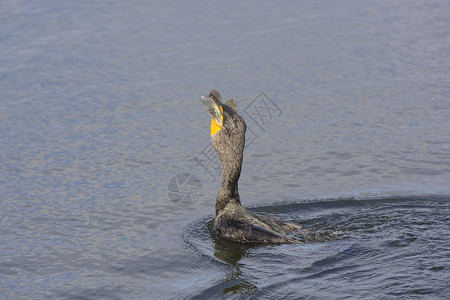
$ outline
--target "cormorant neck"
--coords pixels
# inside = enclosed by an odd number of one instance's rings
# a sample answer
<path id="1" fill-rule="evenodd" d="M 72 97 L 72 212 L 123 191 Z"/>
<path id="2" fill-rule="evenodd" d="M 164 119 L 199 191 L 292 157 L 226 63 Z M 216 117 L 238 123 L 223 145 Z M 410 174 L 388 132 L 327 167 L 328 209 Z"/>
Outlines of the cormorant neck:
<path id="1" fill-rule="evenodd" d="M 222 186 L 219 191 L 216 201 L 216 215 L 222 210 L 230 203 L 237 205 L 241 205 L 238 190 L 238 181 L 240 173 L 240 167 L 236 177 L 232 176 L 226 176 L 225 168 L 222 168 L 223 172 Z"/>
<path id="2" fill-rule="evenodd" d="M 238 147 L 233 149 L 234 151 L 223 153 L 220 157 L 222 165 L 222 185 L 219 191 L 216 202 L 216 215 L 222 210 L 229 204 L 241 205 L 238 190 L 238 181 L 240 176 L 243 158 L 243 152 L 244 148 L 242 144 L 242 147 Z"/>
<path id="3" fill-rule="evenodd" d="M 226 105 L 222 105 L 224 115 L 222 129 L 210 137 L 212 142 L 212 143 L 220 158 L 222 166 L 222 185 L 217 197 L 216 204 L 216 215 L 228 205 L 231 204 L 240 205 L 240 200 L 238 190 L 238 182 L 241 171 L 245 141 L 245 136 L 246 126 L 245 122 L 234 109 Z"/>

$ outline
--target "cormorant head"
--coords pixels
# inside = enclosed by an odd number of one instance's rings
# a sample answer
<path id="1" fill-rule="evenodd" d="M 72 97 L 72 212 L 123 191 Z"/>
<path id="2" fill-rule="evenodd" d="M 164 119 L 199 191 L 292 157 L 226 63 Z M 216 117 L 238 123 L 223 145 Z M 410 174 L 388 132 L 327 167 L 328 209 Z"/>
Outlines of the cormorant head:
<path id="1" fill-rule="evenodd" d="M 218 91 L 212 90 L 208 97 L 202 96 L 201 101 L 204 105 L 208 106 L 208 113 L 212 116 L 211 125 L 211 137 L 212 143 L 219 155 L 223 163 L 224 158 L 230 159 L 238 157 L 242 160 L 243 151 L 245 140 L 245 134 L 246 126 L 244 120 L 237 112 L 237 107 L 235 101 L 230 99 L 224 104 L 222 103 L 222 99 Z"/>

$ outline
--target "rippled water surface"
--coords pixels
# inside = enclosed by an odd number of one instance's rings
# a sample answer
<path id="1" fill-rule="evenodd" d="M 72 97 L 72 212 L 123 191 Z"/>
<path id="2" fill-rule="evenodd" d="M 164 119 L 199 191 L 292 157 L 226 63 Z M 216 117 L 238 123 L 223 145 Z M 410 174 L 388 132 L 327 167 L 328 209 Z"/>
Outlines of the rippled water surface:
<path id="1" fill-rule="evenodd" d="M 384 299 L 444 299 L 450 296 L 450 184 L 450 18 L 450 8 L 445 1 L 286 1 L 168 2 L 126 1 L 92 2 L 4 1 L 0 7 L 0 299 L 158 299 L 187 298 Z M 249 128 L 239 189 L 243 204 L 256 212 L 289 220 L 315 232 L 339 231 L 340 235 L 329 241 L 297 245 L 247 246 L 222 240 L 212 230 L 215 197 L 222 177 L 216 154 L 211 152 L 209 132 L 210 117 L 197 99 L 213 88 L 220 91 L 224 99 L 234 98 Z"/>

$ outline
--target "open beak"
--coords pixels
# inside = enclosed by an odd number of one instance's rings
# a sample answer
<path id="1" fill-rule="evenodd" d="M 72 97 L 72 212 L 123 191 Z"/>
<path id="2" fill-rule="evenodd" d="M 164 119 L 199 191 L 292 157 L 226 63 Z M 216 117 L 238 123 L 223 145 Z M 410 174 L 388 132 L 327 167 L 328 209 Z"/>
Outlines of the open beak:
<path id="1" fill-rule="evenodd" d="M 215 121 L 218 125 L 222 126 L 222 114 L 221 105 L 219 101 L 214 98 L 216 97 L 211 97 L 201 96 L 200 101 L 205 105 L 208 107 L 207 111 Z"/>

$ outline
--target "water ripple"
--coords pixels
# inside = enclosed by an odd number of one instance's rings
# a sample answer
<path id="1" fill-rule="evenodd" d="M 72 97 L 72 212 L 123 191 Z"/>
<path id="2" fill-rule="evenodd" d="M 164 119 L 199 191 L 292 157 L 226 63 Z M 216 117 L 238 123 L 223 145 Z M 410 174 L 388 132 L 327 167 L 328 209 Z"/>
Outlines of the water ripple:
<path id="1" fill-rule="evenodd" d="M 223 240 L 213 232 L 213 219 L 209 218 L 197 220 L 186 228 L 184 240 L 201 260 L 224 262 L 232 267 L 215 267 L 227 270 L 225 280 L 199 293 L 197 297 L 229 295 L 268 297 L 275 295 L 289 297 L 289 291 L 295 290 L 303 296 L 317 295 L 318 287 L 327 283 L 336 287 L 342 281 L 354 280 L 359 288 L 340 294 L 355 297 L 365 297 L 370 295 L 370 291 L 361 288 L 366 282 L 373 289 L 384 288 L 387 295 L 404 295 L 422 293 L 445 294 L 445 284 L 437 281 L 436 272 L 449 267 L 442 254 L 450 249 L 442 244 L 450 235 L 450 230 L 442 231 L 442 227 L 450 210 L 450 197 L 429 196 L 425 197 L 405 197 L 366 199 L 334 199 L 252 208 L 260 213 L 276 212 L 275 216 L 294 221 L 309 229 L 325 228 L 344 231 L 346 236 L 331 241 L 298 245 L 278 245 L 266 246 L 244 245 Z M 429 270 L 431 278 L 426 279 L 421 275 L 424 270 Z M 334 296 L 325 292 L 328 288 L 318 295 L 327 298 Z M 414 287 L 407 288 L 406 282 L 415 282 Z M 433 249 L 439 249 L 436 255 L 431 255 L 429 251 Z M 433 290 L 426 287 L 430 283 L 436 286 Z M 303 289 L 294 288 L 300 284 Z M 394 274 L 405 274 L 398 277 Z"/>

